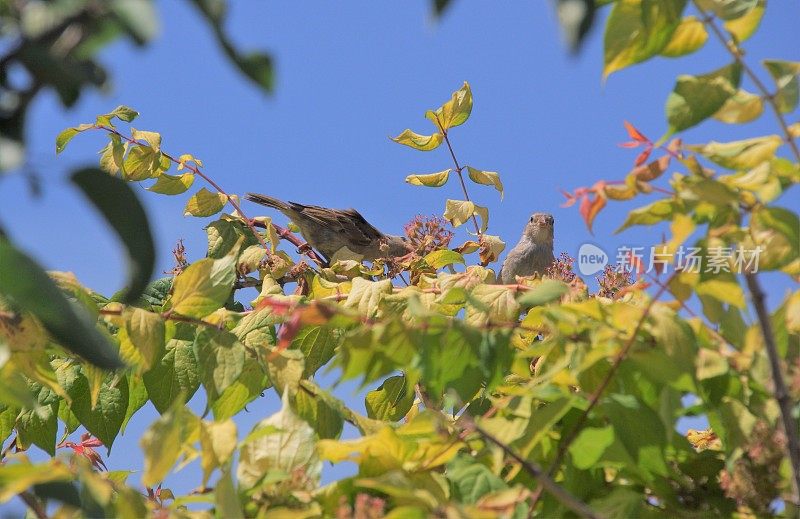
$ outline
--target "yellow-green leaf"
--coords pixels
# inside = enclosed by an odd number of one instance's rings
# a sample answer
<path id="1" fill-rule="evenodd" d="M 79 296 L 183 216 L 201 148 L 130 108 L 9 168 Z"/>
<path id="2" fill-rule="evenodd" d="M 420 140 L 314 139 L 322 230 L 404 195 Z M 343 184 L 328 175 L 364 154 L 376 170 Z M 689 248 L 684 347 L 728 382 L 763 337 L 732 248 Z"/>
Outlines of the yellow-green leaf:
<path id="1" fill-rule="evenodd" d="M 165 346 L 165 327 L 163 318 L 158 314 L 134 307 L 126 309 L 124 315 L 126 319 L 125 324 L 126 336 L 141 355 L 143 362 L 143 368 L 148 369 L 163 358 Z"/>
<path id="2" fill-rule="evenodd" d="M 455 228 L 463 224 L 470 219 L 475 212 L 475 204 L 470 201 L 464 201 L 447 199 L 444 216 Z"/>
<path id="3" fill-rule="evenodd" d="M 644 1 L 640 0 L 619 0 L 615 2 L 606 24 L 604 38 L 604 59 L 603 78 L 607 77 L 612 73 L 631 65 L 645 60 L 657 54 L 670 42 L 673 33 L 680 23 L 685 0 Z"/>
<path id="4" fill-rule="evenodd" d="M 425 116 L 435 124 L 443 131 L 462 124 L 467 120 L 471 113 L 473 102 L 470 85 L 465 81 L 462 87 L 453 93 L 450 100 L 445 103 L 435 111 L 427 111 Z"/>
<path id="5" fill-rule="evenodd" d="M 419 186 L 434 187 L 442 187 L 448 180 L 452 169 L 447 169 L 436 173 L 426 174 L 413 174 L 406 177 L 405 181 L 410 184 Z"/>
<path id="6" fill-rule="evenodd" d="M 215 468 L 222 467 L 231 457 L 237 445 L 237 429 L 235 424 L 231 419 L 219 422 L 213 422 L 201 421 L 200 426 L 201 464 L 203 471 L 203 485 L 206 485 L 211 474 Z"/>
<path id="7" fill-rule="evenodd" d="M 472 181 L 481 184 L 494 186 L 496 190 L 500 192 L 501 200 L 502 200 L 504 193 L 503 185 L 497 172 L 479 170 L 470 166 L 467 166 L 469 177 Z"/>
<path id="8" fill-rule="evenodd" d="M 709 296 L 721 302 L 727 303 L 740 308 L 745 308 L 745 298 L 744 293 L 740 285 L 735 280 L 715 279 L 709 279 L 699 283 L 696 287 L 696 294 L 704 296 Z"/>
<path id="9" fill-rule="evenodd" d="M 142 131 L 132 128 L 131 133 L 133 138 L 138 141 L 143 141 L 147 143 L 150 147 L 157 151 L 160 151 L 161 141 L 161 135 L 155 132 L 147 131 Z"/>
<path id="10" fill-rule="evenodd" d="M 236 276 L 234 267 L 240 244 L 236 244 L 225 257 L 216 260 L 209 258 L 202 259 L 190 265 L 173 280 L 172 294 L 166 305 L 166 310 L 187 316 L 202 318 L 221 307 L 230 295 Z"/>
<path id="11" fill-rule="evenodd" d="M 708 38 L 708 34 L 703 23 L 694 16 L 689 16 L 684 18 L 675 30 L 668 44 L 661 50 L 660 54 L 667 57 L 677 57 L 692 53 L 703 47 Z"/>
<path id="12" fill-rule="evenodd" d="M 121 138 L 115 134 L 109 134 L 110 142 L 101 150 L 100 167 L 104 170 L 114 175 L 122 169 L 124 162 L 124 154 L 126 149 L 126 145 L 122 143 Z"/>
<path id="13" fill-rule="evenodd" d="M 352 287 L 348 296 L 344 303 L 345 307 L 356 309 L 359 313 L 370 317 L 375 315 L 380 301 L 384 295 L 392 293 L 392 287 L 391 280 L 383 280 L 375 282 L 360 278 L 354 278 L 352 281 Z"/>
<path id="14" fill-rule="evenodd" d="M 724 143 L 712 141 L 702 146 L 688 146 L 688 148 L 694 150 L 710 160 L 726 168 L 737 170 L 751 169 L 773 158 L 777 149 L 784 142 L 778 134 Z"/>
<path id="15" fill-rule="evenodd" d="M 147 189 L 153 192 L 168 195 L 174 195 L 182 193 L 188 190 L 195 180 L 195 175 L 191 173 L 187 173 L 175 176 L 166 174 L 162 174 L 158 176 L 156 183 L 151 186 Z"/>
<path id="16" fill-rule="evenodd" d="M 722 107 L 712 116 L 719 121 L 731 124 L 737 124 L 746 123 L 755 120 L 763 113 L 764 105 L 761 97 L 741 89 L 740 89 L 724 103 Z"/>
<path id="17" fill-rule="evenodd" d="M 447 249 L 433 251 L 424 257 L 424 259 L 427 264 L 436 269 L 456 263 L 464 264 L 465 262 L 462 255 L 455 251 Z"/>
<path id="18" fill-rule="evenodd" d="M 185 206 L 184 215 L 189 216 L 204 217 L 213 215 L 221 211 L 227 202 L 227 198 L 225 194 L 212 192 L 202 187 L 196 194 L 192 196 Z"/>
<path id="19" fill-rule="evenodd" d="M 158 176 L 163 171 L 161 162 L 162 156 L 160 152 L 148 146 L 133 146 L 124 161 L 123 173 L 126 180 L 133 181 L 139 181 Z"/>
<path id="20" fill-rule="evenodd" d="M 676 83 L 667 100 L 665 109 L 671 132 L 684 130 L 697 124 L 709 117 L 713 116 L 738 89 L 741 77 L 741 68 L 737 62 L 711 73 L 697 76 L 685 75 L 678 76 Z"/>
<path id="21" fill-rule="evenodd" d="M 724 21 L 724 28 L 735 37 L 738 42 L 743 42 L 752 36 L 762 20 L 765 10 L 766 4 L 766 0 L 758 0 L 757 4 L 743 15 L 735 19 Z"/>
<path id="22" fill-rule="evenodd" d="M 443 135 L 439 133 L 436 133 L 432 135 L 424 135 L 418 134 L 406 128 L 399 136 L 391 138 L 394 141 L 421 151 L 429 151 L 438 147 L 441 143 L 443 139 Z"/>
<path id="23" fill-rule="evenodd" d="M 95 127 L 91 124 L 82 124 L 76 127 L 71 127 L 66 129 L 59 133 L 56 139 L 56 153 L 62 152 L 75 135 L 86 130 Z"/>

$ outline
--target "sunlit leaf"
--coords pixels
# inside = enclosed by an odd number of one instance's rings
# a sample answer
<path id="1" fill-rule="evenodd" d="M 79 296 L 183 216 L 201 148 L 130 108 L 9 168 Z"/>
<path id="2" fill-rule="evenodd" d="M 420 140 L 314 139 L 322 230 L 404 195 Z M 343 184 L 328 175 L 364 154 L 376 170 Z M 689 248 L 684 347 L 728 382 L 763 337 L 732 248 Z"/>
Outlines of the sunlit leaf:
<path id="1" fill-rule="evenodd" d="M 751 37 L 759 26 L 764 14 L 766 6 L 766 0 L 757 0 L 757 5 L 753 7 L 744 14 L 734 19 L 724 21 L 724 27 L 729 32 L 741 43 Z"/>
<path id="2" fill-rule="evenodd" d="M 749 122 L 755 120 L 763 113 L 764 108 L 763 99 L 759 96 L 740 89 L 734 95 L 727 99 L 720 109 L 715 113 L 713 117 L 720 121 L 731 124 L 739 124 Z"/>
<path id="3" fill-rule="evenodd" d="M 711 12 L 718 17 L 724 20 L 734 20 L 746 15 L 759 4 L 759 0 L 696 0 L 697 5 L 702 9 Z"/>
<path id="4" fill-rule="evenodd" d="M 670 41 L 674 32 L 681 22 L 681 16 L 686 3 L 686 0 L 668 0 L 655 2 L 643 0 L 620 0 L 615 2 L 606 24 L 604 38 L 604 59 L 603 78 L 607 77 L 614 72 L 636 63 L 646 60 L 662 51 Z"/>
<path id="5" fill-rule="evenodd" d="M 692 53 L 698 50 L 704 46 L 708 38 L 708 34 L 703 23 L 694 16 L 690 16 L 684 18 L 675 30 L 669 42 L 660 52 L 661 55 L 669 57 L 678 57 Z"/>
<path id="6" fill-rule="evenodd" d="M 460 89 L 453 93 L 450 100 L 446 102 L 436 110 L 426 112 L 425 116 L 435 124 L 441 130 L 446 131 L 450 128 L 463 124 L 469 117 L 472 109 L 473 101 L 470 85 L 465 81 Z"/>
<path id="7" fill-rule="evenodd" d="M 200 318 L 204 317 L 223 305 L 230 295 L 236 278 L 235 265 L 238 249 L 238 244 L 225 257 L 218 259 L 204 258 L 190 265 L 173 280 L 172 294 L 168 302 L 167 311 L 175 312 L 182 315 Z"/>
<path id="8" fill-rule="evenodd" d="M 405 181 L 412 185 L 431 187 L 441 187 L 447 182 L 451 169 L 447 169 L 436 173 L 428 174 L 413 174 L 406 177 Z"/>
<path id="9" fill-rule="evenodd" d="M 518 301 L 521 305 L 527 307 L 538 306 L 546 304 L 553 301 L 559 300 L 561 296 L 565 294 L 569 289 L 568 285 L 562 281 L 552 280 L 543 280 L 541 283 L 535 286 L 531 290 L 525 291 Z"/>
<path id="10" fill-rule="evenodd" d="M 184 208 L 184 215 L 200 217 L 212 216 L 222 210 L 228 200 L 226 194 L 212 192 L 202 187 L 201 190 L 191 197 Z"/>
<path id="11" fill-rule="evenodd" d="M 452 250 L 444 249 L 431 252 L 424 257 L 425 262 L 433 268 L 438 269 L 450 264 L 460 263 L 464 265 L 465 261 L 462 255 Z"/>
<path id="12" fill-rule="evenodd" d="M 502 200 L 504 193 L 503 185 L 497 172 L 479 170 L 470 166 L 467 166 L 470 179 L 478 184 L 489 185 L 493 186 L 500 194 Z"/>
<path id="13" fill-rule="evenodd" d="M 672 92 L 667 99 L 665 110 L 671 131 L 680 131 L 691 127 L 714 115 L 738 89 L 741 75 L 741 67 L 736 63 L 708 74 L 699 76 L 683 75 L 679 76 Z"/>
<path id="14" fill-rule="evenodd" d="M 71 127 L 66 129 L 59 133 L 56 139 L 56 153 L 59 153 L 63 151 L 68 143 L 79 133 L 94 127 L 94 125 L 90 124 L 82 124 L 75 127 Z"/>
<path id="15" fill-rule="evenodd" d="M 157 193 L 169 195 L 174 195 L 182 193 L 188 190 L 195 180 L 195 175 L 191 173 L 187 173 L 175 176 L 166 174 L 162 174 L 158 176 L 156 183 L 149 187 L 148 190 Z"/>
<path id="16" fill-rule="evenodd" d="M 428 135 L 417 134 L 409 129 L 405 129 L 399 136 L 391 138 L 394 141 L 421 151 L 429 151 L 438 147 L 443 142 L 443 135 L 439 133 Z"/>
<path id="17" fill-rule="evenodd" d="M 371 418 L 388 421 L 397 421 L 404 417 L 409 410 L 414 400 L 414 392 L 407 387 L 405 376 L 393 376 L 388 378 L 375 390 L 368 393 L 365 398 L 365 404 L 368 416 Z"/>
<path id="18" fill-rule="evenodd" d="M 728 169 L 745 170 L 753 168 L 764 162 L 773 158 L 777 149 L 784 141 L 777 134 L 760 137 L 725 143 L 713 141 L 701 146 L 689 146 L 689 149 L 696 151 L 710 160 Z"/>
<path id="19" fill-rule="evenodd" d="M 446 207 L 443 217 L 448 220 L 454 227 L 458 227 L 468 221 L 476 211 L 476 207 L 473 202 L 469 201 L 452 200 L 448 199 L 446 202 Z"/>

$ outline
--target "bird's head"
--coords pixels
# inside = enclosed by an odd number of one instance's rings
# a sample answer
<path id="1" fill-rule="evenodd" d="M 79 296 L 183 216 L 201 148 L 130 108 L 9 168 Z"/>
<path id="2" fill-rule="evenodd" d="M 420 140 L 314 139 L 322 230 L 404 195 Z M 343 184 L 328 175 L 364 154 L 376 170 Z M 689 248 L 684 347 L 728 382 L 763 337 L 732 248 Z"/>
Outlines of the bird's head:
<path id="1" fill-rule="evenodd" d="M 550 213 L 537 212 L 532 214 L 525 228 L 524 235 L 535 243 L 548 244 L 552 246 L 554 235 L 554 218 Z"/>
<path id="2" fill-rule="evenodd" d="M 388 235 L 383 238 L 381 245 L 381 249 L 387 257 L 401 257 L 406 255 L 412 251 L 412 248 L 408 238 L 399 236 Z"/>

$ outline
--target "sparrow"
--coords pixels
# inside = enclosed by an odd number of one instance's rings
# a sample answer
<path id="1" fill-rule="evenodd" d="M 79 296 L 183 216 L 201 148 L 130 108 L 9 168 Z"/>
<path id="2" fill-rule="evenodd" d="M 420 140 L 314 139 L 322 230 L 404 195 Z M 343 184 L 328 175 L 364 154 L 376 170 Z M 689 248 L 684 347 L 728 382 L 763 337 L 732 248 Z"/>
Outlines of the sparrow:
<path id="1" fill-rule="evenodd" d="M 299 229 L 301 234 L 309 245 L 321 253 L 329 264 L 340 260 L 373 261 L 379 258 L 387 258 L 404 256 L 412 251 L 405 237 L 384 234 L 372 225 L 355 209 L 334 209 L 283 201 L 269 196 L 253 193 L 247 193 L 244 199 L 278 210 L 288 217 Z"/>
<path id="2" fill-rule="evenodd" d="M 508 254 L 502 265 L 498 278 L 502 284 L 511 284 L 516 283 L 516 276 L 531 276 L 535 274 L 543 275 L 547 269 L 555 260 L 553 252 L 554 228 L 554 218 L 551 214 L 538 212 L 532 214 L 522 234 L 520 241 Z"/>

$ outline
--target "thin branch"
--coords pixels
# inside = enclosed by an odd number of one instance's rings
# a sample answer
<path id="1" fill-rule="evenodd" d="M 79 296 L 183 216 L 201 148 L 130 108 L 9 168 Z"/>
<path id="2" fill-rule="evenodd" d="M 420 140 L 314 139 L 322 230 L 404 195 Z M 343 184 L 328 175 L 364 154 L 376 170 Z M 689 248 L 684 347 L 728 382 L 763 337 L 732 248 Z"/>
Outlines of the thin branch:
<path id="1" fill-rule="evenodd" d="M 768 103 L 772 108 L 784 134 L 784 139 L 790 147 L 797 161 L 800 161 L 800 150 L 791 133 L 788 125 L 777 103 L 775 96 L 758 77 L 742 58 L 744 54 L 731 35 L 727 38 L 716 24 L 714 20 L 714 16 L 705 10 L 694 0 L 694 4 L 702 16 L 702 21 L 714 34 L 728 51 L 734 59 L 742 68 L 746 75 L 750 78 L 761 95 Z"/>
<path id="2" fill-rule="evenodd" d="M 458 175 L 464 196 L 466 201 L 470 202 L 471 201 L 468 193 L 465 181 L 464 181 L 462 172 L 463 168 L 459 163 L 456 157 L 447 132 L 443 127 L 437 115 L 436 117 L 436 122 L 443 136 L 455 166 L 455 170 Z M 474 213 L 471 216 L 477 235 L 481 236 L 480 226 Z"/>
<path id="3" fill-rule="evenodd" d="M 765 296 L 755 273 L 747 272 L 745 278 L 757 316 L 763 337 L 766 351 L 769 358 L 773 381 L 775 397 L 779 405 L 784 429 L 787 439 L 787 447 L 792 466 L 794 479 L 794 495 L 797 500 L 800 490 L 800 439 L 798 435 L 797 423 L 792 411 L 793 403 L 790 397 L 782 374 L 780 358 L 777 348 L 769 314 L 766 309 Z"/>
<path id="4" fill-rule="evenodd" d="M 491 443 L 497 446 L 522 466 L 530 475 L 539 481 L 540 487 L 551 493 L 559 502 L 580 516 L 593 519 L 601 518 L 589 507 L 560 486 L 535 463 L 524 458 L 506 444 L 478 425 L 468 413 L 464 411 L 458 419 L 463 423 L 462 433 L 475 432 Z M 426 408 L 437 414 L 449 423 L 453 423 L 438 407 L 433 404 L 422 385 L 418 383 L 415 387 L 415 392 Z M 535 501 L 531 506 L 535 506 Z"/>
<path id="5" fill-rule="evenodd" d="M 633 346 L 654 305 L 667 289 L 668 285 L 677 273 L 676 270 L 666 281 L 649 301 L 630 336 L 614 359 L 610 369 L 590 398 L 589 404 L 579 417 L 569 432 L 564 436 L 564 440 L 560 443 L 557 453 L 547 472 L 547 476 L 552 476 L 561 464 L 571 444 L 577 437 L 582 427 L 606 390 Z M 541 494 L 542 488 L 541 483 L 533 498 L 534 505 Z"/>
<path id="6" fill-rule="evenodd" d="M 188 164 L 184 164 L 184 167 L 203 179 L 219 193 L 225 196 L 227 200 L 239 215 L 269 255 L 271 249 L 261 234 L 256 230 L 252 220 L 245 215 L 235 197 L 229 194 L 212 179 L 201 171 L 196 165 Z M 101 125 L 96 125 L 96 127 L 118 136 L 126 142 L 140 146 L 147 146 L 147 145 L 125 135 L 112 127 Z M 180 161 L 164 151 L 159 150 L 161 154 L 173 163 L 180 165 Z"/>
<path id="7" fill-rule="evenodd" d="M 24 491 L 17 495 L 24 501 L 27 506 L 34 514 L 38 519 L 48 519 L 48 517 L 45 508 L 36 496 L 28 491 Z"/>
<path id="8" fill-rule="evenodd" d="M 297 247 L 299 251 L 300 251 L 321 267 L 327 266 L 327 262 L 322 258 L 306 243 L 301 240 L 293 233 L 287 229 L 273 223 L 270 223 L 279 237 L 288 241 Z M 266 230 L 267 225 L 258 221 L 253 221 L 252 224 L 254 227 L 265 228 Z"/>

